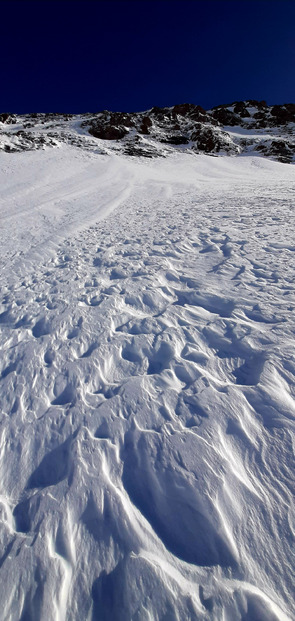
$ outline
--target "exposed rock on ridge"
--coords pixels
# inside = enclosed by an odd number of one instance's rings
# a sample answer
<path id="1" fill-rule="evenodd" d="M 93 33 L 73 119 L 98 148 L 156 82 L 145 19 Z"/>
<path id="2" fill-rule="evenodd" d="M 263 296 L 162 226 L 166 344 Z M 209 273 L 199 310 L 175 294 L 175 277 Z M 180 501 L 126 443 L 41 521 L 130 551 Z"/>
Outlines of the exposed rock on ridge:
<path id="1" fill-rule="evenodd" d="M 0 149 L 9 152 L 37 149 L 57 146 L 63 141 L 89 150 L 97 149 L 102 152 L 117 151 L 130 156 L 143 156 L 147 157 L 164 156 L 175 150 L 185 150 L 192 153 L 205 153 L 211 155 L 236 155 L 248 153 L 267 156 L 285 163 L 292 163 L 295 158 L 295 104 L 289 104 L 268 106 L 265 101 L 250 100 L 221 105 L 207 111 L 198 105 L 186 103 L 164 108 L 155 107 L 141 113 L 128 113 L 104 111 L 94 114 L 73 115 L 69 114 L 33 114 L 20 116 L 6 113 L 0 114 Z"/>

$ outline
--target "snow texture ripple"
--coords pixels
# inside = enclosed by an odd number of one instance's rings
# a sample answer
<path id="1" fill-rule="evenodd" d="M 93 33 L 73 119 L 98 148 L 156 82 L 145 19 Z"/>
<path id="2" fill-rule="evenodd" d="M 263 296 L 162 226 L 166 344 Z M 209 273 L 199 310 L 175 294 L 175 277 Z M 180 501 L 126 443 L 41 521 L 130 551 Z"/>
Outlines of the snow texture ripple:
<path id="1" fill-rule="evenodd" d="M 257 157 L 219 158 L 176 153 L 160 161 L 101 154 L 64 145 L 60 149 L 0 156 L 1 205 L 0 404 L 1 411 L 0 548 L 2 621 L 147 620 L 286 621 L 294 618 L 294 456 L 295 402 L 294 167 Z"/>

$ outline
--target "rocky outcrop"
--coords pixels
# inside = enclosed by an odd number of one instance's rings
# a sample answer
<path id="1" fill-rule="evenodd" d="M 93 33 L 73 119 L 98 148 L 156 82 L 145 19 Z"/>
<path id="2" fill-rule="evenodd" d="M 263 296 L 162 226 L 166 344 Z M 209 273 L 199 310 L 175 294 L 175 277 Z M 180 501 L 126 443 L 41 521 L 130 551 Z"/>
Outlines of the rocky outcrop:
<path id="1" fill-rule="evenodd" d="M 212 116 L 220 125 L 227 126 L 235 126 L 239 125 L 240 117 L 232 111 L 227 109 L 228 108 L 220 108 L 212 111 Z"/>
<path id="2" fill-rule="evenodd" d="M 14 114 L 4 113 L 0 115 L 0 149 L 10 152 L 52 147 L 64 142 L 86 149 L 94 149 L 99 152 L 117 151 L 129 156 L 151 157 L 164 156 L 176 150 L 184 149 L 193 153 L 204 153 L 210 155 L 249 153 L 266 156 L 288 164 L 295 161 L 295 104 L 274 105 L 268 106 L 266 101 L 248 100 L 234 102 L 217 106 L 207 111 L 199 105 L 188 103 L 177 104 L 171 107 L 154 107 L 147 111 L 130 113 L 104 111 L 79 115 L 51 113 L 36 113 L 19 116 Z"/>
<path id="3" fill-rule="evenodd" d="M 212 122 L 211 116 L 207 113 L 205 109 L 200 106 L 193 104 L 177 104 L 172 109 L 172 117 L 178 117 L 178 116 L 193 120 L 193 121 L 197 121 L 205 123 Z"/>
<path id="4" fill-rule="evenodd" d="M 93 136 L 105 140 L 118 140 L 124 137 L 128 132 L 125 128 L 120 126 L 118 127 L 113 125 L 105 126 L 101 125 L 99 124 L 95 124 L 89 128 L 89 133 Z"/>
<path id="5" fill-rule="evenodd" d="M 180 135 L 170 135 L 172 136 L 167 136 L 167 138 L 162 140 L 163 143 L 165 143 L 173 145 L 185 145 L 189 143 L 189 138 L 188 136 Z"/>
<path id="6" fill-rule="evenodd" d="M 280 106 L 276 105 L 271 108 L 270 113 L 273 118 L 275 125 L 283 125 L 287 123 L 295 123 L 295 104 L 285 104 L 284 106 Z"/>
<path id="7" fill-rule="evenodd" d="M 261 144 L 257 145 L 256 150 L 264 155 L 273 157 L 279 161 L 283 163 L 291 163 L 295 156 L 295 144 L 293 144 L 287 140 L 273 140 L 268 144 Z"/>
<path id="8" fill-rule="evenodd" d="M 237 151 L 237 149 L 234 144 L 231 140 L 229 134 L 219 131 L 212 127 L 205 127 L 201 126 L 192 134 L 192 138 L 194 145 L 194 150 L 196 151 L 204 152 L 208 154 L 213 153 L 218 153 L 222 151 L 229 153 L 233 153 Z"/>
<path id="9" fill-rule="evenodd" d="M 150 133 L 150 128 L 151 128 L 153 124 L 151 118 L 148 116 L 144 116 L 142 119 L 141 124 L 139 130 L 140 133 L 145 135 L 149 135 Z"/>
<path id="10" fill-rule="evenodd" d="M 234 153 L 237 149 L 232 145 L 228 134 L 220 132 L 220 124 L 212 114 L 205 111 L 201 106 L 186 103 L 178 104 L 171 108 L 154 107 L 147 113 L 132 113 L 128 114 L 103 112 L 86 121 L 82 125 L 87 128 L 90 134 L 95 137 L 106 140 L 123 140 L 129 145 L 124 147 L 124 152 L 131 155 L 139 153 L 138 137 L 143 136 L 149 136 L 152 140 L 171 147 L 182 147 L 188 145 L 196 152 L 217 153 L 222 151 Z M 141 143 L 140 154 L 150 157 L 150 150 Z M 160 151 L 153 147 L 152 151 L 155 156 L 155 151 Z"/>
<path id="11" fill-rule="evenodd" d="M 98 115 L 89 122 L 89 133 L 94 137 L 106 140 L 118 140 L 124 137 L 128 132 L 128 128 L 135 126 L 131 114 L 117 113 L 110 113 L 106 111 Z"/>
<path id="12" fill-rule="evenodd" d="M 13 114 L 7 113 L 3 113 L 1 114 L 0 115 L 0 123 L 7 124 L 15 124 L 16 122 L 16 116 Z"/>

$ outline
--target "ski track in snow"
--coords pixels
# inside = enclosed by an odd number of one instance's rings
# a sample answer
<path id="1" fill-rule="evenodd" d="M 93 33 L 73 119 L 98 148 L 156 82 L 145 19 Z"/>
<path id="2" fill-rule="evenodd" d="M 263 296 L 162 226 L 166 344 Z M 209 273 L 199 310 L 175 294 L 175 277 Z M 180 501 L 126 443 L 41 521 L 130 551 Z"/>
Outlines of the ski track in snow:
<path id="1" fill-rule="evenodd" d="M 178 155 L 161 162 L 143 162 L 115 156 L 104 157 L 65 147 L 57 152 L 1 155 L 1 245 L 2 249 L 0 327 L 1 486 L 0 491 L 1 538 L 0 559 L 3 620 L 167 620 L 202 619 L 256 621 L 294 619 L 294 470 L 295 368 L 294 343 L 294 168 L 257 158 L 212 158 Z"/>

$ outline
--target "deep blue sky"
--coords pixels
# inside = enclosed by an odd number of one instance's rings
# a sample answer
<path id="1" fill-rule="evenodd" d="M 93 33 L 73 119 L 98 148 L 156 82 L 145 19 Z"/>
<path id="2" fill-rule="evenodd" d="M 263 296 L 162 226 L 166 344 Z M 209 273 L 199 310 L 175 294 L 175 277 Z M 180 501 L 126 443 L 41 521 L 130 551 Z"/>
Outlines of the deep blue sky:
<path id="1" fill-rule="evenodd" d="M 268 103 L 295 102 L 295 0 L 94 0 L 90 1 L 70 0 L 0 0 L 1 35 L 0 111 L 23 112 L 43 111 L 74 112 L 97 111 L 103 109 L 128 111 L 145 110 L 155 105 L 162 106 L 185 102 L 197 103 L 206 108 L 223 103 L 246 99 L 266 99 Z"/>

